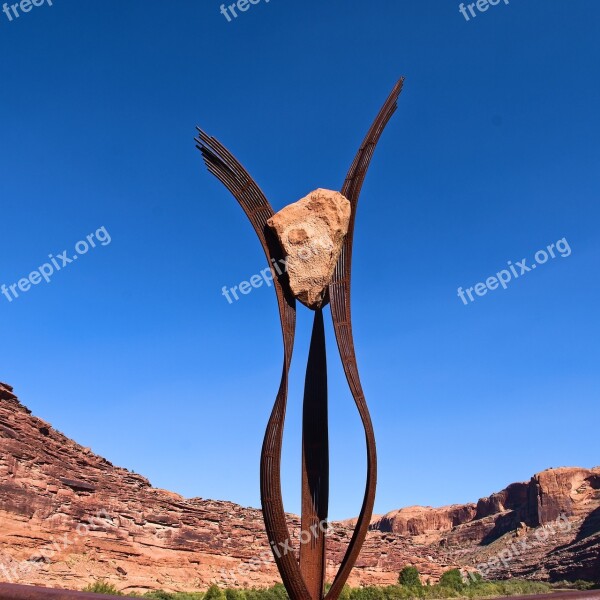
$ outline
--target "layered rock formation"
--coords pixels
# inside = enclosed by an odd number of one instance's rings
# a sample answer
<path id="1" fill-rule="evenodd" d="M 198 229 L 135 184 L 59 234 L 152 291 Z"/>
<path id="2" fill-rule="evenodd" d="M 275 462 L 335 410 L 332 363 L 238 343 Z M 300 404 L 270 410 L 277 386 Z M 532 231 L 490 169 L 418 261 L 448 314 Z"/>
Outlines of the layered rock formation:
<path id="1" fill-rule="evenodd" d="M 428 545 L 436 556 L 445 551 L 447 562 L 459 564 L 470 569 L 483 565 L 482 573 L 491 578 L 524 577 L 543 580 L 579 579 L 600 580 L 600 467 L 592 469 L 572 468 L 549 469 L 536 475 L 528 482 L 511 484 L 506 489 L 471 504 L 438 508 L 414 507 L 394 511 L 373 521 L 371 528 L 410 535 L 414 541 Z"/>
<path id="2" fill-rule="evenodd" d="M 315 309 L 321 306 L 342 248 L 344 239 L 348 231 L 351 210 L 350 203 L 341 193 L 323 189 L 317 189 L 304 198 L 285 207 L 266 222 L 275 231 L 286 257 L 286 264 L 290 287 L 295 297 L 308 307 Z"/>
<path id="3" fill-rule="evenodd" d="M 442 533 L 451 530 L 455 527 L 473 520 L 477 512 L 475 503 L 437 508 L 416 506 L 399 509 L 377 518 L 371 524 L 371 528 L 387 532 L 392 532 L 417 538 L 422 542 L 438 541 Z"/>
<path id="4" fill-rule="evenodd" d="M 186 499 L 174 493 L 153 488 L 145 478 L 113 465 L 67 438 L 49 424 L 33 416 L 17 399 L 9 385 L 0 384 L 0 581 L 79 589 L 98 578 L 106 578 L 121 590 L 167 589 L 175 591 L 204 589 L 212 583 L 234 586 L 267 586 L 277 582 L 279 578 L 267 541 L 260 511 L 231 503 L 200 499 Z M 446 559 L 430 557 L 428 550 L 399 535 L 374 530 L 369 535 L 350 584 L 395 583 L 399 569 L 409 562 L 417 564 L 424 575 L 435 580 L 447 566 Z M 352 534 L 351 527 L 334 524 L 328 543 L 330 550 L 329 573 L 337 568 Z M 289 521 L 294 534 L 291 546 L 298 547 L 299 519 L 290 514 Z"/>
<path id="5" fill-rule="evenodd" d="M 508 532 L 514 532 L 524 527 L 535 528 L 553 522 L 563 514 L 572 520 L 582 520 L 600 507 L 600 467 L 591 470 L 580 468 L 566 468 L 550 469 L 533 476 L 529 482 L 512 484 L 503 490 L 481 499 L 475 504 L 456 505 L 438 508 L 424 507 L 409 507 L 391 512 L 372 521 L 371 528 L 382 531 L 399 533 L 412 536 L 428 542 L 444 541 L 448 545 L 457 545 L 470 541 L 490 543 Z"/>
<path id="6" fill-rule="evenodd" d="M 234 586 L 265 586 L 280 581 L 266 539 L 260 511 L 224 502 L 185 497 L 152 487 L 146 478 L 115 466 L 61 434 L 49 424 L 31 415 L 6 384 L 0 384 L 0 581 L 79 589 L 96 578 L 105 578 L 124 591 L 156 589 L 199 590 L 213 583 Z M 476 503 L 442 508 L 410 507 L 375 518 L 350 584 L 394 584 L 402 567 L 415 564 L 425 580 L 436 581 L 441 573 L 454 565 L 472 569 L 484 564 L 487 577 L 502 578 L 516 576 L 543 579 L 600 579 L 600 469 L 561 468 L 548 470 L 533 477 L 529 482 L 515 484 Z M 353 530 L 353 522 L 335 523 L 328 544 L 330 552 L 329 574 L 338 567 Z M 299 518 L 289 515 L 293 547 L 298 548 Z"/>

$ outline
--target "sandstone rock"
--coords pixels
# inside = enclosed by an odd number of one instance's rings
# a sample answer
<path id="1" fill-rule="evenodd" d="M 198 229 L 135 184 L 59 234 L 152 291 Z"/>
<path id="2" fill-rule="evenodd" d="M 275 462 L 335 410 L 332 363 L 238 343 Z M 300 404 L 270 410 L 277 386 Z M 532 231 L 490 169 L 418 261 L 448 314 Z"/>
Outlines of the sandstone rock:
<path id="1" fill-rule="evenodd" d="M 102 577 L 122 591 L 192 591 L 206 588 L 213 583 L 234 586 L 268 586 L 280 581 L 264 531 L 260 510 L 199 498 L 187 499 L 175 493 L 153 488 L 145 478 L 118 467 L 72 441 L 36 417 L 20 403 L 10 387 L 0 383 L 0 581 L 78 589 Z M 374 519 L 358 563 L 350 578 L 351 586 L 396 583 L 399 571 L 408 564 L 416 565 L 424 580 L 437 581 L 442 572 L 457 565 L 472 568 L 526 542 L 528 549 L 504 564 L 496 558 L 490 578 L 523 577 L 555 580 L 600 577 L 600 469 L 561 468 L 540 472 L 528 482 L 513 485 L 477 503 L 438 508 L 410 507 Z M 354 520 L 334 524 L 328 542 L 327 579 L 331 581 L 352 535 Z M 288 514 L 293 547 L 298 547 L 300 519 Z M 568 516 L 568 527 L 557 525 L 555 514 Z"/>
<path id="2" fill-rule="evenodd" d="M 476 518 L 481 518 L 500 513 L 506 510 L 514 510 L 523 514 L 523 520 L 531 520 L 530 499 L 530 483 L 515 483 L 510 485 L 505 489 L 488 497 L 480 499 L 477 504 L 477 511 Z"/>
<path id="3" fill-rule="evenodd" d="M 515 537 L 522 537 L 527 534 L 529 530 L 528 526 L 523 522 L 520 522 L 517 526 L 516 532 L 515 533 Z"/>
<path id="4" fill-rule="evenodd" d="M 404 508 L 387 514 L 372 521 L 371 527 L 384 531 L 390 531 L 399 534 L 423 538 L 418 541 L 427 542 L 427 534 L 433 534 L 433 539 L 438 540 L 440 533 L 451 530 L 457 526 L 472 520 L 477 512 L 474 504 L 467 505 L 457 505 L 439 508 L 417 506 Z"/>
<path id="5" fill-rule="evenodd" d="M 596 477 L 587 469 L 575 468 L 559 468 L 545 471 L 534 476 L 530 483 L 531 488 L 532 510 L 536 517 L 537 524 L 543 525 L 558 518 L 562 513 L 571 516 L 578 516 L 589 511 L 588 504 L 590 497 L 598 497 L 600 486 Z"/>
<path id="6" fill-rule="evenodd" d="M 317 189 L 304 198 L 287 206 L 270 218 L 267 223 L 276 233 L 287 259 L 287 270 L 290 287 L 294 295 L 300 302 L 313 309 L 319 308 L 322 304 L 348 230 L 351 208 L 349 202 L 341 193 L 323 189 Z"/>
<path id="7" fill-rule="evenodd" d="M 146 478 L 117 467 L 67 438 L 50 425 L 31 415 L 7 386 L 0 384 L 0 580 L 26 584 L 79 589 L 99 578 L 104 578 L 124 592 L 164 589 L 168 591 L 199 591 L 214 583 L 235 587 L 250 586 L 266 587 L 281 582 L 265 533 L 260 510 L 242 507 L 232 503 L 193 498 L 188 500 L 177 494 L 152 487 Z M 352 586 L 396 583 L 399 570 L 410 561 L 417 561 L 421 572 L 435 581 L 442 574 L 446 563 L 428 555 L 430 551 L 399 535 L 372 531 L 368 536 L 358 565 L 349 579 Z M 327 578 L 330 582 L 343 557 L 353 531 L 350 526 L 334 524 L 328 542 Z M 298 548 L 300 518 L 288 515 L 292 546 Z M 34 558 L 46 554 L 47 560 L 35 562 Z"/>
<path id="8" fill-rule="evenodd" d="M 463 505 L 439 508 L 413 507 L 391 512 L 373 521 L 371 527 L 386 531 L 401 532 L 414 540 L 446 551 L 447 560 L 469 569 L 481 564 L 493 564 L 486 577 L 501 579 L 511 576 L 553 581 L 583 579 L 600 582 L 600 469 L 564 468 L 550 469 L 535 475 L 529 482 L 511 484 L 506 489 L 479 500 L 477 505 Z M 497 556 L 510 557 L 503 563 Z M 515 546 L 515 537 L 520 539 Z"/>

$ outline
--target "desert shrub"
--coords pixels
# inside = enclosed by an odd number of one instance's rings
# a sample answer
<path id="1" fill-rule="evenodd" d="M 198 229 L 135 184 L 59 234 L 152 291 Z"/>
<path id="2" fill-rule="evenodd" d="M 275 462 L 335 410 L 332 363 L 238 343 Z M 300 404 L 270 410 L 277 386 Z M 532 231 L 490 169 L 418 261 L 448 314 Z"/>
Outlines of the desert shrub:
<path id="1" fill-rule="evenodd" d="M 353 589 L 350 594 L 350 600 L 386 600 L 386 598 L 383 589 L 378 587 L 372 586 L 366 586 L 368 587 L 357 588 Z"/>
<path id="2" fill-rule="evenodd" d="M 407 566 L 402 569 L 399 575 L 398 584 L 409 587 L 421 587 L 422 583 L 420 577 L 419 572 L 416 567 L 412 566 Z"/>
<path id="3" fill-rule="evenodd" d="M 284 585 L 279 583 L 266 590 L 265 600 L 289 600 L 287 592 Z"/>
<path id="4" fill-rule="evenodd" d="M 263 596 L 262 595 L 262 590 L 251 588 L 253 589 L 246 589 L 244 593 L 245 593 L 245 596 L 246 600 L 262 600 Z"/>
<path id="5" fill-rule="evenodd" d="M 578 579 L 575 581 L 561 581 L 560 586 L 557 587 L 573 589 L 574 590 L 583 590 L 581 591 L 593 590 L 597 585 L 592 581 L 586 581 L 583 579 Z"/>
<path id="6" fill-rule="evenodd" d="M 247 589 L 243 591 L 237 590 L 236 591 L 242 594 L 241 600 L 290 600 L 283 584 L 278 583 L 270 588 L 265 589 L 257 588 Z"/>
<path id="7" fill-rule="evenodd" d="M 226 600 L 247 600 L 245 594 L 243 590 L 229 588 L 225 590 L 225 594 Z"/>
<path id="8" fill-rule="evenodd" d="M 413 586 L 393 585 L 384 588 L 384 593 L 387 600 L 415 600 L 418 598 L 422 597 L 420 586 Z"/>
<path id="9" fill-rule="evenodd" d="M 225 592 L 216 585 L 211 585 L 208 589 L 205 594 L 203 600 L 227 600 L 226 597 Z"/>
<path id="10" fill-rule="evenodd" d="M 167 592 L 163 590 L 154 590 L 144 594 L 144 598 L 150 598 L 154 600 L 173 600 L 175 594 Z"/>
<path id="11" fill-rule="evenodd" d="M 462 593 L 470 598 L 479 598 L 536 594 L 545 594 L 550 593 L 552 589 L 550 585 L 546 583 L 523 580 L 507 580 L 505 581 L 481 581 L 473 585 L 468 585 L 463 588 Z"/>
<path id="12" fill-rule="evenodd" d="M 349 585 L 345 584 L 342 589 L 339 596 L 339 600 L 350 600 L 351 589 Z M 326 582 L 324 588 L 325 596 L 329 592 L 332 586 L 331 582 Z"/>
<path id="13" fill-rule="evenodd" d="M 594 589 L 598 586 L 594 582 L 583 580 L 579 579 L 581 580 L 577 580 L 572 584 L 574 589 L 585 591 L 593 589 Z"/>
<path id="14" fill-rule="evenodd" d="M 503 595 L 501 586 L 494 582 L 488 581 L 481 581 L 473 585 L 467 586 L 463 592 L 470 598 L 481 598 L 502 596 Z"/>
<path id="15" fill-rule="evenodd" d="M 552 591 L 550 585 L 546 583 L 526 580 L 509 580 L 505 581 L 496 582 L 501 588 L 501 594 L 506 596 L 517 595 L 540 594 L 549 593 Z"/>
<path id="16" fill-rule="evenodd" d="M 423 586 L 420 582 L 412 585 L 398 584 L 384 587 L 372 586 L 357 588 L 344 587 L 339 600 L 439 600 L 465 598 L 474 599 L 533 594 L 542 594 L 551 592 L 553 588 L 550 584 L 525 580 L 514 579 L 503 581 L 484 580 L 480 577 L 469 578 L 468 583 L 464 584 L 459 569 L 454 569 L 443 574 L 439 584 Z M 230 588 L 222 589 L 215 585 L 210 587 L 206 593 L 199 592 L 189 593 L 172 593 L 161 590 L 146 593 L 142 597 L 153 600 L 290 600 L 282 583 L 269 588 L 235 589 Z M 115 587 L 104 580 L 100 580 L 87 586 L 83 591 L 117 595 L 122 595 Z M 565 584 L 574 589 L 589 589 L 594 585 L 589 582 L 579 581 Z M 324 589 L 329 590 L 330 584 Z"/>
<path id="17" fill-rule="evenodd" d="M 459 569 L 452 569 L 442 574 L 439 583 L 440 586 L 450 588 L 456 590 L 462 590 L 465 586 L 462 575 Z"/>
<path id="18" fill-rule="evenodd" d="M 341 592 L 340 593 L 339 600 L 351 600 L 351 589 L 349 585 L 345 584 Z"/>
<path id="19" fill-rule="evenodd" d="M 82 591 L 85 592 L 112 595 L 122 595 L 115 586 L 104 579 L 99 579 L 85 587 Z"/>
<path id="20" fill-rule="evenodd" d="M 433 600 L 440 598 L 458 598 L 464 596 L 464 592 L 455 588 L 438 584 L 433 586 L 423 588 L 425 591 L 425 598 Z"/>

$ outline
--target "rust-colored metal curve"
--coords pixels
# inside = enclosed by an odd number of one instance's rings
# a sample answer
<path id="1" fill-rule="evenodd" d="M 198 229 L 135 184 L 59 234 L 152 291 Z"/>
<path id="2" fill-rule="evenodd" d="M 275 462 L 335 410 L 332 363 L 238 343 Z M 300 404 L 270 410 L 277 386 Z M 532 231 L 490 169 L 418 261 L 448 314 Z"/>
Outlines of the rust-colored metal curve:
<path id="1" fill-rule="evenodd" d="M 296 314 L 295 301 L 287 286 L 283 285 L 282 277 L 274 277 L 274 285 L 277 297 L 282 331 L 284 355 L 282 375 L 274 406 L 267 427 L 263 443 L 260 472 L 263 515 L 269 541 L 273 549 L 275 560 L 286 588 L 293 600 L 311 600 L 299 568 L 294 553 L 281 550 L 288 548 L 291 540 L 286 520 L 282 497 L 280 477 L 283 430 L 286 410 L 289 373 L 294 343 Z M 269 262 L 282 259 L 281 248 L 265 222 L 273 215 L 273 209 L 256 183 L 241 165 L 217 140 L 199 129 L 199 135 L 196 141 L 209 171 L 223 183 L 235 197 L 253 225 Z"/>
<path id="2" fill-rule="evenodd" d="M 351 263 L 357 204 L 365 177 L 376 146 L 386 125 L 397 108 L 397 102 L 403 86 L 404 78 L 401 78 L 394 87 L 376 118 L 365 138 L 349 171 L 341 193 L 351 202 L 351 214 L 349 228 L 329 289 L 329 296 L 331 304 L 331 313 L 338 347 L 345 374 L 364 427 L 367 453 L 367 473 L 364 499 L 354 532 L 336 577 L 326 597 L 327 600 L 337 600 L 357 559 L 365 539 L 373 512 L 377 475 L 377 461 L 374 431 L 359 376 L 353 339 L 350 298 Z"/>
<path id="3" fill-rule="evenodd" d="M 326 529 L 329 489 L 326 354 L 322 308 L 316 311 L 306 376 L 303 421 L 301 546 L 298 560 L 290 547 L 291 539 L 286 520 L 281 491 L 281 455 L 289 376 L 295 333 L 296 303 L 284 275 L 274 278 L 283 338 L 284 359 L 280 385 L 264 438 L 261 456 L 261 499 L 266 530 L 280 574 L 291 600 L 322 600 L 325 580 L 326 548 Z M 376 449 L 373 429 L 358 373 L 352 333 L 350 305 L 350 274 L 355 212 L 362 186 L 376 145 L 387 123 L 396 109 L 403 83 L 401 79 L 395 86 L 364 140 L 346 178 L 342 191 L 352 205 L 349 230 L 329 288 L 332 318 L 339 351 L 349 386 L 364 426 L 367 451 L 367 476 L 364 500 L 354 533 L 326 600 L 337 600 L 358 556 L 366 535 L 373 509 L 376 483 Z M 209 170 L 226 186 L 238 201 L 253 225 L 269 261 L 282 259 L 282 250 L 266 222 L 275 213 L 256 183 L 236 159 L 217 140 L 199 129 L 197 145 Z"/>

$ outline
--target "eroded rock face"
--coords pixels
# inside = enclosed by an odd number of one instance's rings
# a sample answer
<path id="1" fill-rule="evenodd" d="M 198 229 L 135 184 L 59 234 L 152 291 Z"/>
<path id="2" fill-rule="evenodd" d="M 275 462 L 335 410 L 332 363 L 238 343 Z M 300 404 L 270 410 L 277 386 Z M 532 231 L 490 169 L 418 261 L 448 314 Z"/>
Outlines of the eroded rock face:
<path id="1" fill-rule="evenodd" d="M 562 467 L 538 473 L 527 482 L 511 484 L 503 490 L 472 504 L 436 508 L 412 507 L 394 511 L 374 520 L 370 527 L 407 535 L 416 542 L 431 548 L 445 548 L 448 563 L 457 563 L 472 570 L 476 565 L 485 565 L 484 574 L 491 579 L 503 579 L 511 576 L 543 580 L 584 579 L 600 582 L 600 466 L 592 469 Z M 505 556 L 504 562 L 498 560 L 498 556 Z"/>
<path id="2" fill-rule="evenodd" d="M 351 210 L 350 203 L 341 193 L 323 189 L 317 189 L 304 198 L 287 206 L 273 216 L 267 223 L 276 233 L 287 259 L 287 270 L 291 290 L 296 298 L 311 309 L 319 308 L 322 304 L 348 230 Z"/>
<path id="3" fill-rule="evenodd" d="M 391 532 L 413 537 L 424 536 L 433 533 L 434 537 L 439 537 L 441 532 L 448 531 L 457 526 L 470 521 L 474 518 L 476 510 L 474 503 L 437 508 L 416 506 L 404 508 L 389 513 L 372 521 L 371 527 L 382 531 Z"/>
<path id="4" fill-rule="evenodd" d="M 152 487 L 146 478 L 116 466 L 61 434 L 50 424 L 34 416 L 19 401 L 10 386 L 0 383 L 0 581 L 77 589 L 103 577 L 123 592 L 163 589 L 170 591 L 197 591 L 215 583 L 232 587 L 272 585 L 280 580 L 264 530 L 261 511 L 229 503 L 196 498 L 190 499 Z M 476 504 L 457 505 L 443 508 L 411 507 L 374 518 L 365 545 L 349 581 L 352 586 L 396 583 L 399 571 L 409 563 L 417 567 L 424 581 L 436 581 L 444 570 L 461 565 L 469 568 L 490 561 L 489 578 L 524 577 L 539 579 L 594 579 L 600 575 L 600 469 L 561 468 L 543 471 L 524 484 L 514 484 Z M 334 523 L 328 542 L 327 579 L 331 581 L 342 560 L 356 521 Z M 293 547 L 297 549 L 300 518 L 288 514 Z M 525 541 L 528 548 L 504 564 L 497 555 L 520 548 Z"/>
<path id="5" fill-rule="evenodd" d="M 103 577 L 123 592 L 163 589 L 170 591 L 203 591 L 212 583 L 233 587 L 265 587 L 281 582 L 265 532 L 261 511 L 227 502 L 196 498 L 191 499 L 152 487 L 147 479 L 116 466 L 61 434 L 52 425 L 33 416 L 19 401 L 10 386 L 0 383 L 0 581 L 80 590 L 89 583 Z M 416 564 L 424 577 L 435 581 L 446 568 L 446 562 L 430 555 L 431 551 L 399 535 L 371 531 L 350 580 L 352 586 L 395 583 L 401 568 L 409 562 Z M 331 582 L 343 558 L 354 528 L 334 523 L 328 541 L 327 579 Z M 288 514 L 292 548 L 299 547 L 300 518 Z"/>

